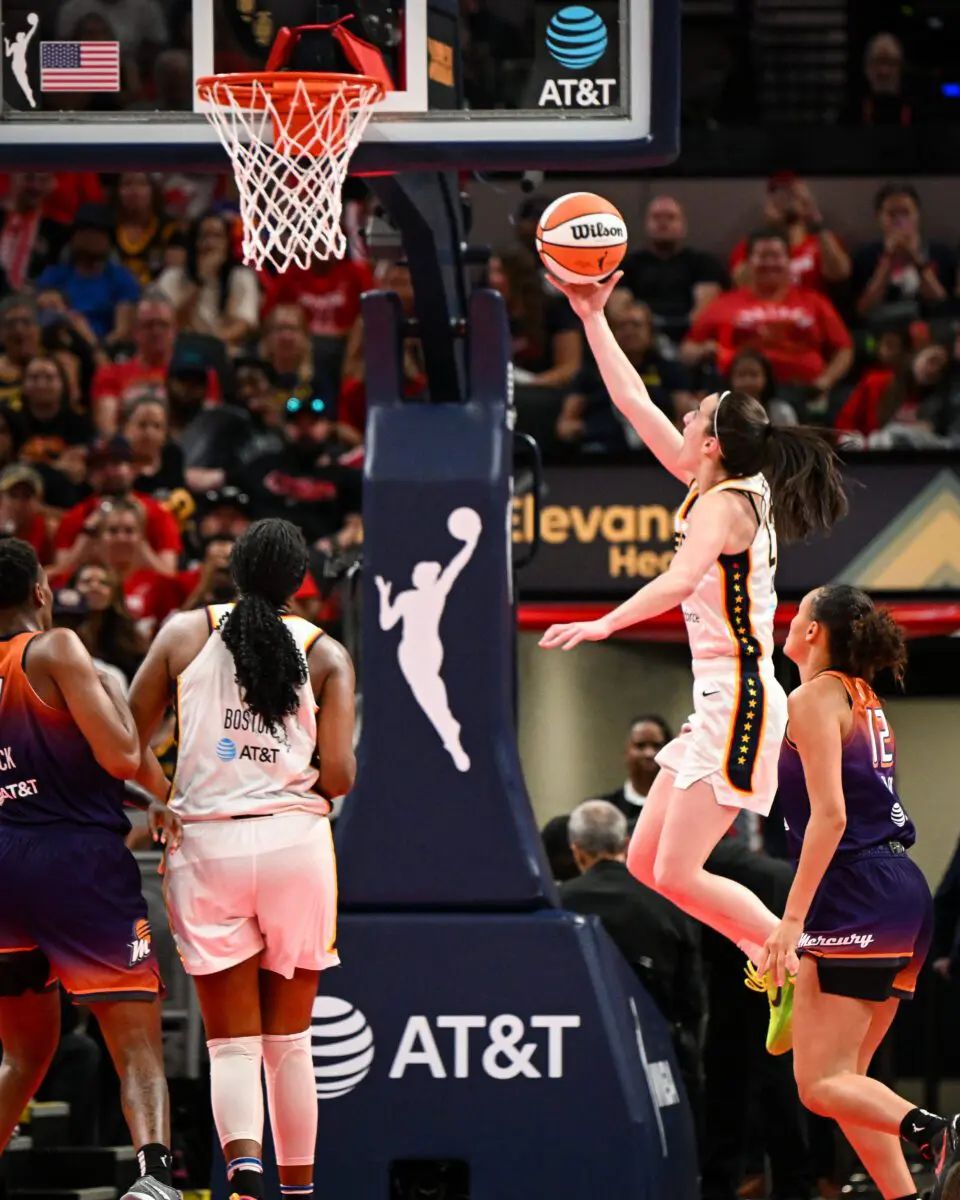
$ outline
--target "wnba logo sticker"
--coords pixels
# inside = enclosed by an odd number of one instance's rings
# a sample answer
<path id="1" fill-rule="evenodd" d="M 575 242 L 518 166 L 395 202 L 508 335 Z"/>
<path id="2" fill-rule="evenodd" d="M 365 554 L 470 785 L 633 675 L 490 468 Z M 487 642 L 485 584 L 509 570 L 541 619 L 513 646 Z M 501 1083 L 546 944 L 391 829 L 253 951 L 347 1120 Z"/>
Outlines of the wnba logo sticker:
<path id="1" fill-rule="evenodd" d="M 348 1002 L 332 996 L 320 995 L 314 1001 L 311 1024 L 311 1044 L 317 1095 L 319 1099 L 331 1099 L 341 1097 L 352 1091 L 369 1073 L 374 1057 L 374 1036 L 364 1014 Z"/>

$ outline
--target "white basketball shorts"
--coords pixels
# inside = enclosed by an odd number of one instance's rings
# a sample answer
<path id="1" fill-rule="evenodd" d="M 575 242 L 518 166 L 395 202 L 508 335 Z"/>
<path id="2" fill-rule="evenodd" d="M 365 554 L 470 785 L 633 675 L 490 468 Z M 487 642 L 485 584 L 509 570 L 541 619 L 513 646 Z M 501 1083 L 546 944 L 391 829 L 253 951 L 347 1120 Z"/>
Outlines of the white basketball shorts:
<path id="1" fill-rule="evenodd" d="M 741 667 L 735 660 L 723 659 L 694 663 L 694 711 L 686 723 L 692 728 L 667 744 L 656 757 L 657 764 L 675 773 L 677 788 L 684 789 L 701 780 L 711 783 L 719 804 L 768 816 L 777 790 L 779 754 L 787 722 L 787 698 L 768 660 L 758 670 Z"/>
<path id="2" fill-rule="evenodd" d="M 261 967 L 291 979 L 296 969 L 321 970 L 340 964 L 335 947 L 337 914 L 337 876 L 331 828 L 326 816 L 295 811 L 273 816 L 185 823 L 181 848 L 168 856 L 165 878 L 165 896 L 171 927 L 186 972 L 200 976 L 226 970 L 262 952 Z"/>

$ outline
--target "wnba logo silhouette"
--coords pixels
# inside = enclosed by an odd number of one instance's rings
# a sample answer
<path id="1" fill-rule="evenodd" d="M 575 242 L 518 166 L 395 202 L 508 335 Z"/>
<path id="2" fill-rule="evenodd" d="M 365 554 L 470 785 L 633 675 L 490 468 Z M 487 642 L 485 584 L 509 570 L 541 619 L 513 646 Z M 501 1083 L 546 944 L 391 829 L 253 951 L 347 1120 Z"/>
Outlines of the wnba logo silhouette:
<path id="1" fill-rule="evenodd" d="M 440 626 L 448 597 L 457 579 L 475 552 L 482 529 L 482 520 L 472 508 L 462 507 L 451 512 L 447 521 L 448 532 L 464 545 L 444 568 L 436 561 L 418 562 L 412 570 L 412 588 L 391 598 L 392 584 L 378 575 L 375 580 L 380 599 L 379 626 L 385 633 L 402 621 L 402 629 L 398 652 L 398 664 L 414 698 L 434 728 L 458 770 L 462 772 L 470 771 L 471 762 L 460 742 L 461 727 L 451 711 L 445 684 L 441 676 L 444 654 Z"/>
<path id="2" fill-rule="evenodd" d="M 36 13 L 30 12 L 26 18 L 30 31 L 22 30 L 16 34 L 12 41 L 8 37 L 3 38 L 5 56 L 10 59 L 11 72 L 22 91 L 31 108 L 35 108 L 36 104 L 29 78 L 27 59 L 28 48 L 39 24 L 39 19 Z"/>

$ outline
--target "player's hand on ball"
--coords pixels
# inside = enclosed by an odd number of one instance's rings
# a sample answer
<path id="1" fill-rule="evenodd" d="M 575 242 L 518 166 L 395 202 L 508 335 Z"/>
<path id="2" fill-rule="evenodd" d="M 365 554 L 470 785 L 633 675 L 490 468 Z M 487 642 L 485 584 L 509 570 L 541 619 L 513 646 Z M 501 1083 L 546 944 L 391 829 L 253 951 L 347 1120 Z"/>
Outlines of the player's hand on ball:
<path id="1" fill-rule="evenodd" d="M 543 648 L 558 648 L 569 651 L 584 641 L 599 641 L 608 638 L 613 631 L 605 617 L 594 621 L 555 624 L 548 629 L 538 644 Z"/>
<path id="2" fill-rule="evenodd" d="M 183 827 L 181 818 L 164 804 L 155 799 L 151 801 L 148 811 L 148 823 L 154 841 L 166 846 L 171 853 L 178 849 L 182 841 Z"/>
<path id="3" fill-rule="evenodd" d="M 785 917 L 776 927 L 766 941 L 758 968 L 761 974 L 771 973 L 776 986 L 783 987 L 788 976 L 796 976 L 799 969 L 799 959 L 796 948 L 802 929 L 802 923 Z"/>
<path id="4" fill-rule="evenodd" d="M 599 283 L 581 284 L 568 284 L 549 274 L 550 283 L 566 296 L 576 314 L 582 321 L 593 315 L 602 314 L 613 290 L 616 288 L 623 276 L 623 271 L 616 271 L 608 278 Z"/>

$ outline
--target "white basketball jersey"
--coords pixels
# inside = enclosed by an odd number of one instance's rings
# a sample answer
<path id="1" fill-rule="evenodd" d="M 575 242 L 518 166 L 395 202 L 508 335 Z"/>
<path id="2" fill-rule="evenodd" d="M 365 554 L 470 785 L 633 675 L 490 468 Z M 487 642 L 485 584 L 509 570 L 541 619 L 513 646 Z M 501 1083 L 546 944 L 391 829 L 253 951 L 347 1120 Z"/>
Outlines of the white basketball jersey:
<path id="1" fill-rule="evenodd" d="M 185 820 L 206 820 L 303 810 L 326 814 L 331 805 L 313 789 L 319 776 L 316 766 L 317 707 L 309 679 L 300 687 L 297 713 L 284 720 L 283 737 L 276 738 L 241 698 L 233 657 L 221 637 L 217 626 L 235 606 L 227 604 L 207 608 L 211 633 L 202 650 L 177 679 L 178 757 L 169 806 Z M 282 617 L 304 658 L 323 631 L 300 617 Z"/>
<path id="2" fill-rule="evenodd" d="M 770 488 L 762 474 L 743 479 L 727 479 L 714 486 L 711 491 L 730 490 L 745 493 L 755 507 L 759 523 L 752 545 L 740 554 L 722 555 L 708 570 L 693 593 L 682 606 L 694 664 L 704 660 L 733 659 L 745 667 L 769 659 L 773 650 L 774 615 L 777 607 L 775 576 L 777 545 L 771 510 Z M 677 548 L 681 545 L 687 530 L 690 514 L 699 496 L 697 487 L 694 483 L 676 516 Z"/>

